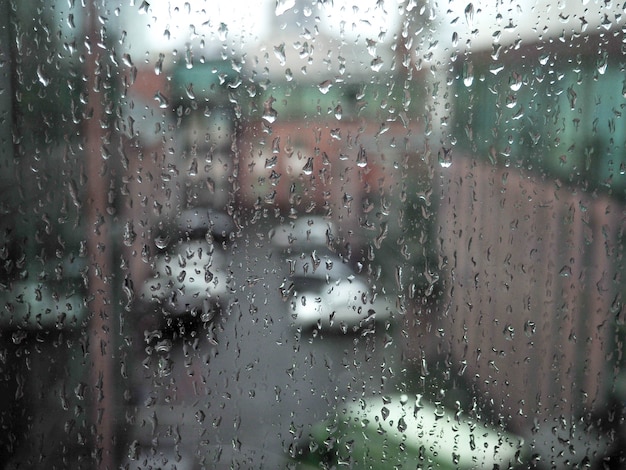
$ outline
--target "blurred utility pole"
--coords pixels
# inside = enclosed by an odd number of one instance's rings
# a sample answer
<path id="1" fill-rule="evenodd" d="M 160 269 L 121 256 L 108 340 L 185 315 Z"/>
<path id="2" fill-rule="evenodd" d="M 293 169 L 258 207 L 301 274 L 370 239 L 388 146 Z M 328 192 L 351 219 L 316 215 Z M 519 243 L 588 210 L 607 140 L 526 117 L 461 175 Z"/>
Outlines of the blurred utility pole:
<path id="1" fill-rule="evenodd" d="M 89 352 L 91 360 L 92 410 L 97 458 L 97 468 L 113 470 L 114 466 L 113 428 L 115 420 L 113 376 L 113 314 L 111 310 L 112 300 L 112 248 L 109 233 L 110 218 L 107 213 L 110 174 L 105 156 L 106 120 L 103 101 L 105 97 L 102 84 L 106 78 L 103 61 L 108 59 L 104 46 L 103 25 L 99 25 L 100 15 L 97 0 L 86 0 L 86 38 L 85 73 L 87 90 L 87 104 L 83 125 L 85 144 L 85 158 L 87 178 L 86 239 L 90 267 L 89 272 L 89 306 L 91 314 L 89 329 Z"/>

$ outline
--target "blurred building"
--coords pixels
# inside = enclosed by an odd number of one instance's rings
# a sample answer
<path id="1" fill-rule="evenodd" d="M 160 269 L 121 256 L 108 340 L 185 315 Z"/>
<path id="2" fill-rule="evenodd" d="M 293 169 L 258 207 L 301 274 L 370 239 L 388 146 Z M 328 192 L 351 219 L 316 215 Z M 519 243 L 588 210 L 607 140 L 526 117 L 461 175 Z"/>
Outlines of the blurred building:
<path id="1" fill-rule="evenodd" d="M 624 268 L 623 264 L 626 188 L 622 150 L 626 137 L 621 119 L 623 92 L 622 34 L 600 30 L 592 34 L 574 34 L 524 45 L 471 53 L 457 61 L 452 82 L 457 102 L 451 135 L 459 136 L 459 143 L 450 149 L 450 158 L 437 172 L 441 182 L 437 237 L 446 269 L 446 306 L 431 319 L 443 334 L 436 342 L 449 359 L 450 373 L 468 381 L 486 409 L 494 410 L 497 419 L 530 437 L 532 445 L 550 447 L 557 462 L 576 461 L 603 438 L 598 436 L 610 421 L 619 426 L 621 412 L 611 406 L 624 400 L 623 373 L 623 316 Z M 553 444 L 552 433 L 569 444 Z"/>

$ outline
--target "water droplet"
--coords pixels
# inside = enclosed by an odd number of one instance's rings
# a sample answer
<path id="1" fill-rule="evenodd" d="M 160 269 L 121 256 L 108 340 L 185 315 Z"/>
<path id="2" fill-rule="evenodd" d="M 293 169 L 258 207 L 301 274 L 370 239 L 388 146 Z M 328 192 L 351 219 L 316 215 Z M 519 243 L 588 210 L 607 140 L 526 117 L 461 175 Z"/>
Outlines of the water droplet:
<path id="1" fill-rule="evenodd" d="M 360 146 L 359 152 L 358 153 L 356 162 L 357 166 L 362 168 L 366 166 L 367 166 L 367 157 L 366 152 L 363 146 Z"/>
<path id="2" fill-rule="evenodd" d="M 143 0 L 140 6 L 139 7 L 139 14 L 147 14 L 149 10 L 150 6 L 150 4 L 145 0 Z"/>
<path id="3" fill-rule="evenodd" d="M 279 288 L 279 291 L 281 295 L 282 300 L 284 301 L 288 300 L 295 288 L 294 284 L 292 283 L 286 286 L 286 282 L 283 282 Z"/>
<path id="4" fill-rule="evenodd" d="M 514 108 L 516 106 L 517 102 L 517 98 L 513 95 L 509 95 L 506 99 L 506 106 L 510 109 Z"/>
<path id="5" fill-rule="evenodd" d="M 274 53 L 277 59 L 278 59 L 281 66 L 284 66 L 286 62 L 285 48 L 285 44 L 281 43 L 279 46 L 275 46 L 274 49 Z"/>
<path id="6" fill-rule="evenodd" d="M 269 177 L 270 181 L 273 186 L 276 186 L 279 182 L 281 175 L 274 170 L 273 169 Z"/>
<path id="7" fill-rule="evenodd" d="M 512 117 L 513 120 L 517 120 L 521 119 L 524 115 L 524 110 L 521 106 L 517 111 Z"/>
<path id="8" fill-rule="evenodd" d="M 311 175 L 313 172 L 313 158 L 311 157 L 309 157 L 307 161 L 302 170 L 305 175 Z"/>
<path id="9" fill-rule="evenodd" d="M 415 409 L 418 410 L 423 408 L 424 406 L 422 401 L 423 397 L 421 394 L 416 394 L 415 405 Z"/>
<path id="10" fill-rule="evenodd" d="M 322 82 L 318 85 L 318 87 L 319 91 L 323 94 L 329 93 L 328 92 L 332 86 L 332 81 L 330 80 L 326 80 Z"/>
<path id="11" fill-rule="evenodd" d="M 228 33 L 228 28 L 226 24 L 224 23 L 220 23 L 220 25 L 218 29 L 218 37 L 220 41 L 225 41 L 227 37 Z"/>
<path id="12" fill-rule="evenodd" d="M 159 91 L 158 90 L 154 96 L 154 100 L 158 102 L 159 103 L 159 107 L 163 109 L 168 107 L 169 103 L 168 99 Z"/>
<path id="13" fill-rule="evenodd" d="M 597 67 L 598 73 L 602 75 L 605 74 L 608 64 L 608 56 L 605 51 L 598 59 L 597 62 Z"/>
<path id="14" fill-rule="evenodd" d="M 438 155 L 438 159 L 439 163 L 442 168 L 448 168 L 451 166 L 452 162 L 452 149 L 447 149 L 444 147 L 439 151 Z"/>
<path id="15" fill-rule="evenodd" d="M 172 348 L 172 344 L 171 340 L 167 339 L 165 339 L 156 343 L 155 347 L 155 351 L 160 352 L 170 352 Z"/>
<path id="16" fill-rule="evenodd" d="M 103 145 L 101 147 L 101 156 L 103 160 L 108 160 L 111 158 L 111 154 L 107 147 Z"/>
<path id="17" fill-rule="evenodd" d="M 577 98 L 577 94 L 571 86 L 567 89 L 567 94 L 570 105 L 571 110 L 574 110 L 576 105 Z"/>
<path id="18" fill-rule="evenodd" d="M 123 241 L 124 245 L 128 246 L 132 246 L 137 236 L 136 231 L 135 233 L 133 223 L 132 221 L 128 221 L 124 226 L 123 235 Z"/>
<path id="19" fill-rule="evenodd" d="M 369 54 L 373 57 L 376 57 L 376 46 L 377 42 L 373 40 L 369 39 L 366 39 L 367 46 L 367 50 Z"/>
<path id="20" fill-rule="evenodd" d="M 164 56 L 164 54 L 159 54 L 159 58 L 155 64 L 154 69 L 154 71 L 156 75 L 160 75 L 162 72 Z M 132 66 L 132 62 L 131 61 L 130 66 Z"/>
<path id="21" fill-rule="evenodd" d="M 510 324 L 506 326 L 503 332 L 505 337 L 505 339 L 510 341 L 514 339 L 515 333 L 514 327 Z"/>
<path id="22" fill-rule="evenodd" d="M 185 66 L 188 70 L 193 68 L 193 54 L 190 48 L 187 48 L 185 52 L 184 58 L 185 60 Z"/>
<path id="23" fill-rule="evenodd" d="M 296 0 L 277 0 L 275 10 L 275 16 L 279 16 L 283 14 L 287 11 L 294 7 L 296 3 Z"/>
<path id="24" fill-rule="evenodd" d="M 511 76 L 509 80 L 509 86 L 512 91 L 519 91 L 521 87 L 523 82 L 522 77 L 521 75 L 515 72 L 511 75 Z"/>
<path id="25" fill-rule="evenodd" d="M 267 158 L 265 161 L 265 166 L 263 166 L 267 169 L 272 169 L 276 167 L 277 161 L 277 156 L 275 155 L 270 158 Z"/>
<path id="26" fill-rule="evenodd" d="M 172 361 L 168 358 L 164 357 L 160 357 L 158 361 L 157 368 L 157 373 L 159 377 L 165 377 L 171 375 L 172 371 L 173 365 Z"/>
<path id="27" fill-rule="evenodd" d="M 157 248 L 161 249 L 165 249 L 168 245 L 170 241 L 170 240 L 169 236 L 164 235 L 160 235 L 156 237 L 154 241 Z"/>
<path id="28" fill-rule="evenodd" d="M 75 387 L 74 392 L 76 396 L 79 400 L 84 400 L 85 398 L 85 392 L 87 388 L 87 384 L 81 382 Z"/>
<path id="29" fill-rule="evenodd" d="M 534 335 L 536 331 L 536 326 L 535 322 L 529 320 L 525 322 L 524 327 L 524 331 L 526 335 L 526 336 L 530 337 Z"/>
<path id="30" fill-rule="evenodd" d="M 133 63 L 130 54 L 124 54 L 122 57 L 122 62 L 128 67 L 133 67 Z"/>
<path id="31" fill-rule="evenodd" d="M 187 97 L 191 100 L 195 100 L 196 98 L 195 94 L 193 90 L 193 84 L 191 83 L 190 82 L 188 86 L 185 86 L 185 90 Z"/>
<path id="32" fill-rule="evenodd" d="M 134 440 L 130 445 L 128 451 L 128 457 L 131 461 L 135 461 L 139 460 L 139 456 L 141 447 L 138 440 Z"/>
<path id="33" fill-rule="evenodd" d="M 342 106 L 339 104 L 335 107 L 334 112 L 335 117 L 337 120 L 341 120 L 342 118 L 342 112 L 343 114 Z"/>
<path id="34" fill-rule="evenodd" d="M 465 18 L 467 23 L 470 28 L 473 27 L 474 13 L 474 7 L 472 3 L 469 3 L 466 7 L 464 12 L 465 14 Z"/>
<path id="35" fill-rule="evenodd" d="M 385 406 L 383 406 L 381 410 L 381 416 L 383 420 L 383 421 L 387 419 L 390 413 L 389 409 Z"/>
<path id="36" fill-rule="evenodd" d="M 277 137 L 273 139 L 272 144 L 272 152 L 273 154 L 277 154 L 280 153 L 280 137 Z"/>
<path id="37" fill-rule="evenodd" d="M 272 106 L 272 105 L 275 100 L 271 95 L 270 98 L 264 102 L 264 106 L 263 119 L 269 123 L 273 123 L 277 119 L 278 113 Z"/>
<path id="38" fill-rule="evenodd" d="M 404 433 L 408 427 L 404 418 L 405 417 L 401 417 L 398 421 L 397 428 L 399 432 Z"/>
<path id="39" fill-rule="evenodd" d="M 37 70 L 37 75 L 38 79 L 43 86 L 46 87 L 50 84 L 50 80 L 44 73 L 43 69 L 41 65 L 38 65 Z"/>
<path id="40" fill-rule="evenodd" d="M 264 120 L 271 124 L 271 123 L 275 122 L 278 114 L 276 110 L 270 108 L 264 112 L 263 116 L 262 116 Z"/>
<path id="41" fill-rule="evenodd" d="M 473 65 L 470 63 L 466 62 L 463 64 L 463 68 L 462 75 L 463 81 L 466 87 L 468 87 L 472 85 L 474 77 L 473 74 Z"/>
<path id="42" fill-rule="evenodd" d="M 190 167 L 188 171 L 188 175 L 192 177 L 197 176 L 198 172 L 198 163 L 197 158 L 193 158 Z"/>
<path id="43" fill-rule="evenodd" d="M 572 276 L 572 271 L 570 266 L 568 265 L 564 265 L 559 272 L 559 275 L 562 277 L 568 277 Z"/>
<path id="44" fill-rule="evenodd" d="M 27 337 L 27 333 L 23 330 L 20 330 L 13 333 L 12 334 L 12 340 L 14 344 L 19 344 Z"/>
<path id="45" fill-rule="evenodd" d="M 378 58 L 373 59 L 370 64 L 371 69 L 375 72 L 379 72 L 384 64 L 384 62 L 381 57 L 376 57 Z"/>

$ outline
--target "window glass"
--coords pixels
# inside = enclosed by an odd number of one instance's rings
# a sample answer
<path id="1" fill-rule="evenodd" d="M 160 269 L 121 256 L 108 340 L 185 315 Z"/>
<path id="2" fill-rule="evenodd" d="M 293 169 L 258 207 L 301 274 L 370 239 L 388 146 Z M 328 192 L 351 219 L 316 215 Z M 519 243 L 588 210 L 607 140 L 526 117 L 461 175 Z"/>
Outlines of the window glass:
<path id="1" fill-rule="evenodd" d="M 530 3 L 409 0 L 296 0 L 151 2 L 136 0 L 122 1 L 0 1 L 0 397 L 0 461 L 5 468 L 539 468 L 623 468 L 624 458 L 624 219 L 626 200 L 624 6 L 611 2 L 538 0 Z"/>

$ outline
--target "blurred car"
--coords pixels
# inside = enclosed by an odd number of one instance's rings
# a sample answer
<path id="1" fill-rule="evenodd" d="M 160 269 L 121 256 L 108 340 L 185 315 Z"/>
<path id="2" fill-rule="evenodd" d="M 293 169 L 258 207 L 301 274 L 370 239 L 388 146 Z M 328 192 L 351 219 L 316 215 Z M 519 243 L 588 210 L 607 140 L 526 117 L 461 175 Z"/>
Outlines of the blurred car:
<path id="1" fill-rule="evenodd" d="M 209 321 L 228 299 L 231 293 L 229 285 L 228 258 L 226 247 L 234 228 L 233 220 L 226 214 L 209 209 L 190 209 L 180 214 L 173 228 L 166 229 L 164 234 L 157 237 L 157 246 L 160 250 L 153 263 L 153 274 L 144 282 L 140 297 L 144 303 L 157 304 L 168 318 L 179 318 L 184 319 L 196 317 L 203 322 Z"/>
<path id="2" fill-rule="evenodd" d="M 304 328 L 328 328 L 337 329 L 342 332 L 355 331 L 369 324 L 391 318 L 395 305 L 369 285 L 364 277 L 358 275 L 339 257 L 331 253 L 320 254 L 315 250 L 307 257 L 302 255 L 294 259 L 288 259 L 290 266 L 290 276 L 285 287 L 291 298 L 289 309 L 295 324 Z"/>
<path id="3" fill-rule="evenodd" d="M 0 295 L 3 304 L 0 313 L 0 328 L 4 330 L 19 330 L 23 332 L 33 330 L 77 328 L 88 318 L 88 310 L 86 304 L 87 266 L 82 258 L 69 257 L 64 259 L 48 263 L 36 273 L 33 268 L 33 274 L 24 279 L 11 281 L 7 286 L 3 286 Z"/>
<path id="4" fill-rule="evenodd" d="M 521 437 L 481 422 L 457 411 L 445 408 L 439 404 L 430 404 L 420 397 L 411 399 L 405 393 L 391 395 L 364 397 L 346 404 L 334 417 L 315 426 L 310 436 L 312 440 L 299 457 L 300 462 L 317 467 L 323 462 L 324 468 L 344 467 L 373 469 L 404 468 L 470 469 L 481 468 L 528 468 L 528 447 Z"/>
<path id="5" fill-rule="evenodd" d="M 326 217 L 318 216 L 305 216 L 270 229 L 269 238 L 274 246 L 286 250 L 295 247 L 303 249 L 313 249 L 316 247 L 331 246 L 337 234 L 337 230 L 334 223 Z"/>
<path id="6" fill-rule="evenodd" d="M 65 432 L 68 452 L 75 456 L 84 455 L 80 445 L 73 446 L 71 442 L 80 442 L 81 425 L 63 428 L 63 409 L 60 405 L 59 395 L 65 406 L 69 407 L 64 390 L 75 390 L 88 380 L 88 363 L 85 359 L 85 329 L 90 320 L 89 299 L 87 287 L 88 265 L 85 257 L 65 256 L 61 258 L 51 257 L 42 262 L 42 256 L 14 271 L 14 277 L 0 281 L 0 349 L 2 353 L 2 375 L 0 379 L 0 421 L 3 425 L 0 440 L 0 460 L 3 468 L 18 468 L 32 456 L 33 442 L 41 435 Z M 42 443 L 39 449 L 46 458 L 37 462 L 46 468 L 50 462 L 62 462 L 55 444 Z M 64 460 L 66 467 L 71 464 Z"/>

